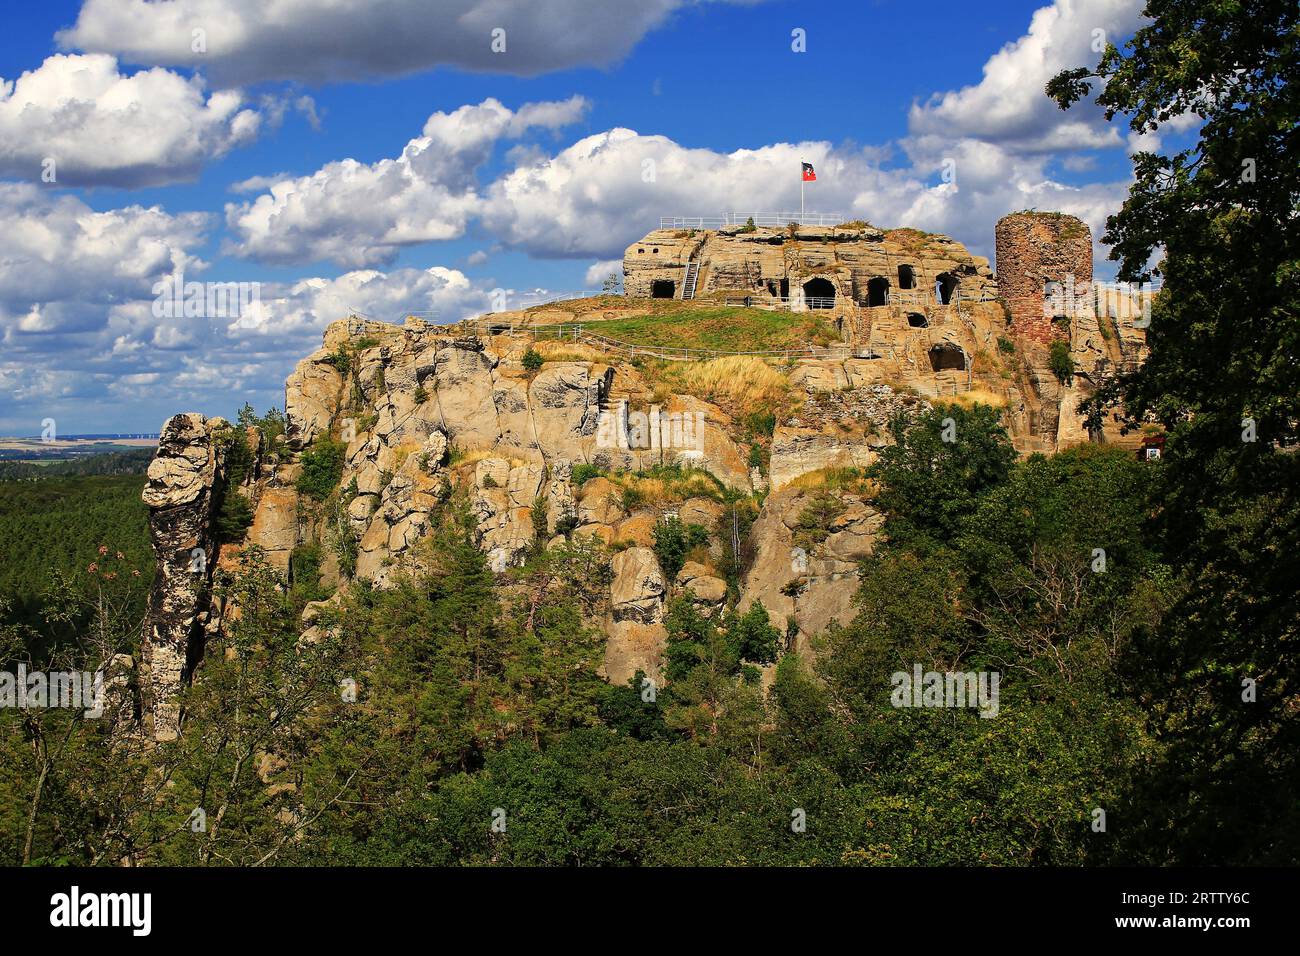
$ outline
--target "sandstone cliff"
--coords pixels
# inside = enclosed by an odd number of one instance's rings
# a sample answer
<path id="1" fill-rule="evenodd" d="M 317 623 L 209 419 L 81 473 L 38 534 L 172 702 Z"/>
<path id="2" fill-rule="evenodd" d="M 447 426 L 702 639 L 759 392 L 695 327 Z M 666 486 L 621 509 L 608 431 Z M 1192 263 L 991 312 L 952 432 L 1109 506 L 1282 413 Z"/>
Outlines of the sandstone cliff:
<path id="1" fill-rule="evenodd" d="M 362 579 L 384 588 L 398 574 L 420 566 L 433 515 L 454 495 L 467 504 L 478 543 L 493 570 L 502 574 L 548 543 L 586 538 L 605 550 L 611 584 L 598 621 L 607 636 L 605 676 L 621 683 L 640 670 L 661 679 L 667 603 L 680 594 L 711 616 L 762 604 L 793 650 L 810 654 L 809 637 L 850 618 L 860 561 L 875 549 L 882 524 L 861 474 L 889 440 L 892 419 L 921 413 L 934 401 L 986 402 L 1000 408 L 1015 443 L 1023 453 L 1118 436 L 1113 428 L 1089 436 L 1076 409 L 1108 367 L 1140 356 L 1141 332 L 1084 316 L 1061 331 L 1079 374 L 1063 381 L 1047 366 L 1052 324 L 1029 323 L 1034 334 L 1019 339 L 987 264 L 948 239 L 901 230 L 887 235 L 864 226 L 826 231 L 733 230 L 728 234 L 652 234 L 629 250 L 628 291 L 649 294 L 657 277 L 700 261 L 702 301 L 681 306 L 693 320 L 737 290 L 772 300 L 744 315 L 796 314 L 810 305 L 782 295 L 788 283 L 824 278 L 833 284 L 839 344 L 793 355 L 709 357 L 689 362 L 648 361 L 591 332 L 613 317 L 648 311 L 631 296 L 616 305 L 586 299 L 449 327 L 408 318 L 402 326 L 349 318 L 327 328 L 322 348 L 301 361 L 285 383 L 286 432 L 273 449 L 249 444 L 256 465 L 241 479 L 254 516 L 243 540 L 217 548 L 212 514 L 226 488 L 225 450 L 237 436 L 223 420 L 180 414 L 166 424 L 147 488 L 159 572 L 144 633 L 142 686 L 154 736 L 173 736 L 180 718 L 175 697 L 202 654 L 214 565 L 235 568 L 253 546 L 290 582 L 298 548 L 320 548 L 319 585 L 338 594 Z M 654 548 L 655 527 L 673 519 L 708 533 L 673 577 L 661 567 Z M 303 491 L 304 463 L 324 450 L 337 457 L 338 473 L 330 488 Z M 1019 281 L 1021 315 L 1038 275 Z M 875 283 L 884 275 L 906 279 L 906 290 Z M 304 631 L 319 612 L 309 606 Z"/>
<path id="2" fill-rule="evenodd" d="M 143 629 L 143 683 L 145 720 L 158 740 L 175 737 L 180 718 L 177 696 L 202 652 L 204 626 L 207 618 L 215 550 L 212 522 L 217 491 L 223 480 L 223 454 L 215 436 L 229 424 L 221 419 L 207 419 L 194 413 L 171 417 L 162 430 L 156 455 L 150 466 L 143 497 L 150 510 L 150 527 L 157 568 Z"/>

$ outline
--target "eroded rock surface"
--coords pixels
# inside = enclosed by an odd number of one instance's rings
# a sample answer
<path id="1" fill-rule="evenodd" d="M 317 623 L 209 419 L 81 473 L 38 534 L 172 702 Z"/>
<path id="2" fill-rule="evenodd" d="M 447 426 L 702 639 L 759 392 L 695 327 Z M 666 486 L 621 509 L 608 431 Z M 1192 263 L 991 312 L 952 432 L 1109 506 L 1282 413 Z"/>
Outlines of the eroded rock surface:
<path id="1" fill-rule="evenodd" d="M 225 420 L 190 413 L 173 416 L 163 426 L 156 455 L 149 467 L 143 499 L 149 510 L 150 535 L 156 558 L 156 574 L 142 631 L 143 693 L 147 724 L 156 740 L 172 739 L 177 735 L 180 719 L 178 696 L 201 652 L 216 546 L 210 529 L 216 500 L 214 492 L 223 478 L 224 454 L 216 436 L 230 427 Z"/>
<path id="2" fill-rule="evenodd" d="M 609 549 L 609 605 L 591 613 L 607 634 L 604 675 L 621 684 L 640 670 L 661 682 L 669 592 L 723 623 L 731 610 L 722 556 L 732 543 L 723 504 L 769 490 L 742 550 L 753 555 L 740 576 L 738 612 L 761 601 L 778 629 L 793 621 L 794 649 L 809 653 L 808 637 L 852 618 L 860 564 L 879 542 L 883 518 L 860 496 L 839 492 L 836 515 L 812 537 L 799 519 L 834 469 L 867 469 L 892 439 L 889 424 L 955 398 L 998 406 L 1019 452 L 1050 451 L 1087 440 L 1123 441 L 1110 421 L 1099 436 L 1086 433 L 1078 408 L 1104 379 L 1145 355 L 1145 334 L 1130 322 L 1085 316 L 1064 326 L 1042 317 L 1042 281 L 1085 264 L 1084 246 L 1070 222 L 1017 223 L 1003 259 L 1017 265 L 1012 304 L 998 299 L 1003 278 L 949 237 L 903 229 L 884 232 L 861 223 L 786 229 L 659 230 L 629 248 L 624 262 L 628 293 L 649 295 L 658 283 L 679 283 L 688 261 L 700 264 L 698 296 L 741 294 L 756 304 L 806 311 L 815 305 L 839 341 L 810 358 L 794 352 L 762 361 L 783 397 L 773 434 L 758 437 L 743 390 L 695 388 L 636 356 L 577 341 L 545 342 L 545 323 L 575 321 L 567 306 L 493 316 L 490 325 L 437 326 L 409 317 L 402 326 L 351 318 L 328 327 L 321 348 L 300 362 L 285 384 L 286 436 L 265 449 L 258 438 L 245 488 L 255 515 L 244 541 L 223 548 L 222 567 L 234 571 L 252 545 L 286 578 L 295 547 L 322 545 L 322 584 L 346 590 L 356 579 L 390 587 L 396 575 L 423 567 L 431 526 L 449 495 L 468 502 L 476 538 L 494 572 L 505 574 L 539 548 L 587 538 Z M 174 736 L 181 715 L 174 702 L 201 651 L 209 599 L 213 512 L 222 491 L 222 421 L 191 414 L 169 419 L 146 488 L 159 571 L 146 622 L 141 680 L 153 733 Z M 654 555 L 655 530 L 668 514 L 713 535 L 669 582 Z M 326 438 L 343 446 L 342 480 L 323 503 L 298 493 L 305 451 Z M 1062 383 L 1049 368 L 1049 343 L 1068 339 L 1077 374 Z M 311 632 L 340 598 L 312 606 L 303 626 Z M 660 416 L 678 431 L 675 439 L 645 426 Z M 631 299 L 605 316 L 648 314 Z M 524 368 L 529 349 L 545 353 L 541 368 Z M 354 564 L 344 565 L 338 541 L 351 542 Z M 1040 232 L 1051 249 L 1028 249 Z"/>

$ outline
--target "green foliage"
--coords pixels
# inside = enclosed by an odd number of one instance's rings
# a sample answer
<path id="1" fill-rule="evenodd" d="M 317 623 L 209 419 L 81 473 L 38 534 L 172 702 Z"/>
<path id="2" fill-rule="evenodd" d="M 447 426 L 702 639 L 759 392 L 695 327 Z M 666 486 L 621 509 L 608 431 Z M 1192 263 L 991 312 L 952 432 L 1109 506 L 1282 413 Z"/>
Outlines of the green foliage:
<path id="1" fill-rule="evenodd" d="M 228 487 L 221 496 L 220 503 L 213 525 L 214 535 L 219 543 L 237 542 L 242 539 L 246 531 L 252 524 L 254 516 L 251 504 L 246 496 Z"/>
<path id="2" fill-rule="evenodd" d="M 327 542 L 335 554 L 340 575 L 345 578 L 354 577 L 359 554 L 359 541 L 357 532 L 353 530 L 349 514 L 349 507 L 358 495 L 358 480 L 354 477 L 334 505 L 326 535 Z"/>
<path id="3" fill-rule="evenodd" d="M 1133 692 L 1149 704 L 1150 728 L 1167 749 L 1145 769 L 1127 812 L 1162 824 L 1126 833 L 1115 856 L 1129 863 L 1294 863 L 1300 856 L 1300 820 L 1292 793 L 1300 772 L 1300 713 L 1294 705 L 1300 670 L 1294 648 L 1300 626 L 1294 556 L 1300 542 L 1300 369 L 1294 359 L 1300 320 L 1300 237 L 1294 225 L 1300 202 L 1300 113 L 1294 83 L 1300 28 L 1300 7 L 1282 0 L 1231 6 L 1209 0 L 1150 0 L 1143 24 L 1126 48 L 1107 47 L 1095 67 L 1080 66 L 1057 75 L 1046 90 L 1064 108 L 1097 90 L 1098 103 L 1138 134 L 1157 133 L 1177 115 L 1198 116 L 1194 140 L 1169 155 L 1144 152 L 1135 156 L 1135 180 L 1123 208 L 1108 220 L 1105 237 L 1125 281 L 1143 279 L 1156 250 L 1164 288 L 1154 301 L 1147 337 L 1151 355 L 1139 371 L 1102 389 L 1089 407 L 1094 424 L 1119 403 L 1132 426 L 1154 420 L 1169 433 L 1161 466 L 1152 476 L 1160 506 L 1155 518 L 1162 552 L 1180 584 L 1176 605 L 1132 646 Z M 1257 680 L 1260 691 L 1253 704 L 1242 700 L 1245 679 Z M 1257 441 L 1242 440 L 1245 418 L 1253 419 Z"/>
<path id="4" fill-rule="evenodd" d="M 726 351 L 746 351 L 806 348 L 810 340 L 825 345 L 840 339 L 835 327 L 823 317 L 809 313 L 796 313 L 741 307 L 718 307 L 668 300 L 647 300 L 652 310 L 649 314 L 623 317 L 599 322 L 601 334 L 631 345 L 661 346 Z"/>
<path id="5" fill-rule="evenodd" d="M 40 460 L 0 461 L 0 481 L 17 480 L 37 480 L 51 478 L 144 475 L 154 455 L 154 448 L 137 448 L 126 451 L 95 453 L 64 461 L 54 461 L 44 462 Z"/>
<path id="6" fill-rule="evenodd" d="M 999 352 L 1006 355 L 1014 355 L 1016 351 L 1016 343 L 1011 339 L 1004 336 L 998 336 L 997 343 Z"/>
<path id="7" fill-rule="evenodd" d="M 418 404 L 423 404 L 429 400 L 430 396 L 428 391 L 422 386 L 417 386 L 413 393 L 413 399 Z"/>
<path id="8" fill-rule="evenodd" d="M 303 602 L 320 600 L 327 596 L 327 592 L 321 587 L 319 581 L 323 556 L 322 548 L 318 543 L 312 542 L 295 547 L 290 555 L 289 577 L 292 590 Z"/>
<path id="9" fill-rule="evenodd" d="M 237 424 L 240 429 L 255 428 L 260 434 L 263 448 L 269 450 L 274 448 L 279 438 L 285 434 L 286 424 L 285 414 L 274 406 L 261 416 L 257 416 L 252 406 L 245 402 L 237 416 Z"/>
<path id="10" fill-rule="evenodd" d="M 674 735 L 664 719 L 663 711 L 656 700 L 647 700 L 648 678 L 644 671 L 638 669 L 626 685 L 611 685 L 603 691 L 598 707 L 598 711 L 601 721 L 614 732 L 640 740 L 672 739 Z"/>
<path id="11" fill-rule="evenodd" d="M 747 413 L 744 419 L 745 436 L 751 439 L 758 438 L 770 439 L 774 432 L 777 422 L 777 418 L 774 411 L 770 409 L 762 409 Z"/>
<path id="12" fill-rule="evenodd" d="M 761 602 L 755 602 L 747 612 L 731 620 L 728 626 L 728 638 L 733 644 L 740 659 L 757 664 L 769 664 L 775 662 L 782 634 L 775 627 L 771 626 L 768 612 Z"/>
<path id="13" fill-rule="evenodd" d="M 631 512 L 642 506 L 646 500 L 644 492 L 633 483 L 620 486 L 618 493 L 621 507 L 626 511 Z"/>
<path id="14" fill-rule="evenodd" d="M 76 582 L 77 594 L 90 584 L 87 568 L 98 559 L 97 549 L 103 545 L 111 556 L 122 551 L 127 566 L 123 577 L 139 571 L 140 593 L 130 612 L 138 616 L 144 612 L 144 593 L 153 578 L 154 561 L 148 532 L 148 509 L 141 500 L 144 478 L 136 476 L 112 477 L 53 478 L 36 482 L 0 482 L 0 603 L 8 603 L 8 620 L 42 628 L 43 612 L 50 604 L 47 593 L 64 579 Z M 7 621 L 0 613 L 0 626 Z"/>
<path id="15" fill-rule="evenodd" d="M 475 541 L 476 520 L 456 497 L 434 512 L 421 573 L 398 573 L 384 591 L 354 580 L 340 609 L 317 618 L 313 641 L 299 641 L 301 607 L 314 596 L 323 556 L 320 546 L 302 545 L 291 555 L 292 590 L 249 548 L 251 567 L 220 587 L 242 610 L 213 639 L 185 703 L 187 718 L 178 741 L 126 751 L 103 746 L 95 721 L 73 728 L 68 749 L 48 760 L 49 789 L 35 801 L 32 862 L 172 864 L 698 864 L 1025 865 L 1093 862 L 1099 845 L 1088 826 L 1093 806 L 1125 807 L 1132 781 L 1158 751 L 1143 730 L 1145 709 L 1126 692 L 1125 649 L 1146 640 L 1176 591 L 1147 538 L 1151 468 L 1119 450 L 1089 446 L 1009 466 L 1001 478 L 975 484 L 947 547 L 928 535 L 881 544 L 864 565 L 853 623 L 818 636 L 813 670 L 800 654 L 781 654 L 785 636 L 757 601 L 744 613 L 708 617 L 685 595 L 668 602 L 663 678 L 652 687 L 641 672 L 619 686 L 600 680 L 606 640 L 591 622 L 605 615 L 610 583 L 608 552 L 588 541 L 537 551 L 501 585 Z M 965 709 L 896 709 L 890 702 L 891 674 L 919 663 L 926 669 L 995 669 L 1002 675 L 999 717 L 989 721 Z M 0 712 L 0 855 L 20 862 L 41 759 L 14 714 Z M 719 539 L 744 541 L 754 502 L 736 497 L 719 523 Z M 201 835 L 183 825 L 197 805 L 226 807 Z M 677 555 L 701 536 L 679 522 L 662 536 Z M 790 807 L 808 811 L 808 832 L 790 831 Z M 508 829 L 492 834 L 489 812 L 507 807 Z M 757 667 L 776 662 L 775 681 L 765 695 Z M 1106 551 L 1105 571 L 1093 570 L 1094 547 Z M 46 734 L 67 730 L 51 712 Z M 350 484 L 334 503 L 340 509 L 356 492 Z M 810 516 L 819 527 L 830 507 Z"/>
<path id="16" fill-rule="evenodd" d="M 843 514 L 847 507 L 839 497 L 827 490 L 814 496 L 805 506 L 799 514 L 792 538 L 794 545 L 809 550 L 823 541 L 829 534 L 834 521 Z"/>
<path id="17" fill-rule="evenodd" d="M 530 508 L 530 519 L 533 527 L 534 537 L 539 541 L 544 542 L 548 534 L 549 525 L 548 512 L 548 503 L 546 497 L 542 495 L 535 498 Z"/>
<path id="18" fill-rule="evenodd" d="M 1067 385 L 1072 382 L 1075 366 L 1069 342 L 1058 338 L 1051 343 L 1049 354 L 1049 368 L 1060 382 Z"/>
<path id="19" fill-rule="evenodd" d="M 744 498 L 728 502 L 715 523 L 714 536 L 720 546 L 721 556 L 717 562 L 717 570 L 727 582 L 729 595 L 733 601 L 739 598 L 740 580 L 754 558 L 754 545 L 749 534 L 758 513 L 758 508 L 754 499 Z"/>
<path id="20" fill-rule="evenodd" d="M 544 363 L 544 357 L 530 346 L 525 352 L 522 359 L 522 363 L 525 370 L 531 373 L 535 373 L 541 369 Z"/>
<path id="21" fill-rule="evenodd" d="M 311 446 L 302 453 L 300 460 L 302 471 L 297 480 L 296 487 L 300 493 L 317 501 L 323 501 L 337 487 L 342 476 L 346 445 L 321 435 Z"/>
<path id="22" fill-rule="evenodd" d="M 981 496 L 1007 476 L 1015 456 L 997 410 L 981 404 L 968 409 L 955 405 L 938 405 L 914 421 L 900 416 L 890 424 L 896 443 L 884 449 L 868 473 L 882 484 L 877 503 L 888 513 L 887 531 L 892 541 L 909 541 L 925 537 L 948 542 L 957 534 L 962 520 L 975 506 Z"/>
<path id="23" fill-rule="evenodd" d="M 606 473 L 604 469 L 592 464 L 584 462 L 579 462 L 572 465 L 571 480 L 574 487 L 580 487 L 587 481 L 596 477 L 605 477 Z"/>
<path id="24" fill-rule="evenodd" d="M 684 564 L 688 553 L 694 548 L 707 543 L 709 536 L 707 529 L 697 524 L 683 524 L 676 516 L 669 516 L 655 525 L 653 529 L 654 549 L 660 567 L 669 581 L 674 581 Z"/>
<path id="25" fill-rule="evenodd" d="M 322 360 L 322 363 L 332 366 L 345 380 L 353 367 L 353 353 L 344 346 L 340 344 L 333 353 Z"/>
<path id="26" fill-rule="evenodd" d="M 233 430 L 217 437 L 216 442 L 224 449 L 225 465 L 225 484 L 232 488 L 242 485 L 251 475 L 254 464 L 254 455 L 249 446 L 246 434 L 238 430 Z"/>

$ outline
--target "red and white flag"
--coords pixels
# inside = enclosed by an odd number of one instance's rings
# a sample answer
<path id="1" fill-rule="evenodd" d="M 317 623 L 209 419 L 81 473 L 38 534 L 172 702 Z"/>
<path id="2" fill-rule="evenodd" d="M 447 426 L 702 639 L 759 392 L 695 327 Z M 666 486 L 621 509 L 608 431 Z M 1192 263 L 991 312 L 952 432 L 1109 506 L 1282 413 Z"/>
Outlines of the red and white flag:
<path id="1" fill-rule="evenodd" d="M 817 177 L 814 168 L 812 164 L 807 162 L 802 162 L 802 181 L 807 182 L 816 181 Z"/>

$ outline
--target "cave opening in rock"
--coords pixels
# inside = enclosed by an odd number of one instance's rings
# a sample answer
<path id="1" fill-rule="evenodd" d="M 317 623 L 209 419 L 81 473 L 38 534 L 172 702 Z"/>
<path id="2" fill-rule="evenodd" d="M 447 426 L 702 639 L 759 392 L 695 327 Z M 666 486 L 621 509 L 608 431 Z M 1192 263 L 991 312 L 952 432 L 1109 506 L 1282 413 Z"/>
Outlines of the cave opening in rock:
<path id="1" fill-rule="evenodd" d="M 885 306 L 888 301 L 889 283 L 888 279 L 881 277 L 875 277 L 868 281 L 868 306 L 872 307 Z"/>
<path id="2" fill-rule="evenodd" d="M 675 298 L 675 280 L 653 280 L 651 290 L 652 298 L 670 299 Z"/>
<path id="3" fill-rule="evenodd" d="M 930 348 L 928 355 L 933 372 L 948 370 L 964 371 L 966 367 L 966 359 L 965 354 L 961 347 L 950 343 L 940 343 Z"/>
<path id="4" fill-rule="evenodd" d="M 958 282 L 957 278 L 949 273 L 941 273 L 936 279 L 935 295 L 939 303 L 945 305 L 950 304 L 953 295 L 957 288 Z"/>
<path id="5" fill-rule="evenodd" d="M 928 321 L 925 315 L 921 313 L 913 312 L 907 314 L 907 320 L 910 327 L 917 328 L 924 328 L 928 327 Z"/>
<path id="6" fill-rule="evenodd" d="M 836 292 L 834 284 L 828 279 L 817 277 L 809 280 L 803 284 L 803 289 L 806 303 L 810 309 L 833 309 Z"/>
<path id="7" fill-rule="evenodd" d="M 898 280 L 899 288 L 907 290 L 915 288 L 916 282 L 915 268 L 911 265 L 904 264 L 898 266 Z"/>
<path id="8" fill-rule="evenodd" d="M 941 272 L 935 279 L 935 299 L 939 300 L 940 306 L 945 306 L 953 300 L 953 295 L 957 290 L 957 276 L 949 272 Z"/>

